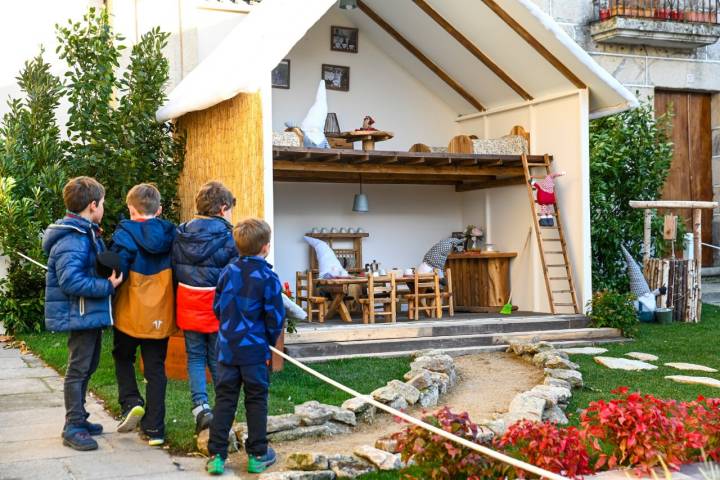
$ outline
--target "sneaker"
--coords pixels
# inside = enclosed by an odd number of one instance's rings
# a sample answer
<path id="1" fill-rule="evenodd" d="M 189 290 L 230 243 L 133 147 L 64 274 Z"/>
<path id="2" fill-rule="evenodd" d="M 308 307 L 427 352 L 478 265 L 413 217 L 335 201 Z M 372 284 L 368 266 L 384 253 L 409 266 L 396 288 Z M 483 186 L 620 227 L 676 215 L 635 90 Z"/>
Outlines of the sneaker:
<path id="1" fill-rule="evenodd" d="M 93 423 L 86 421 L 82 424 L 82 427 L 86 429 L 91 436 L 95 436 L 100 435 L 103 433 L 103 427 L 101 424 L 97 423 Z"/>
<path id="2" fill-rule="evenodd" d="M 249 455 L 248 462 L 248 467 L 247 471 L 250 473 L 261 473 L 276 462 L 277 458 L 275 451 L 269 446 L 265 455 Z"/>
<path id="3" fill-rule="evenodd" d="M 224 467 L 225 461 L 219 454 L 213 456 L 208 460 L 206 464 L 206 468 L 207 472 L 211 475 L 222 475 L 224 472 Z"/>
<path id="4" fill-rule="evenodd" d="M 117 432 L 121 433 L 125 433 L 132 432 L 137 426 L 145 413 L 144 406 L 138 405 L 133 407 L 128 411 L 124 414 L 117 428 Z"/>
<path id="5" fill-rule="evenodd" d="M 160 446 L 164 445 L 164 438 L 162 437 L 148 437 L 148 445 L 151 446 Z"/>
<path id="6" fill-rule="evenodd" d="M 98 444 L 90 435 L 86 429 L 78 426 L 74 426 L 66 429 L 63 435 L 63 443 L 64 445 L 79 451 L 89 451 L 98 449 Z"/>
<path id="7" fill-rule="evenodd" d="M 209 428 L 211 423 L 213 419 L 213 415 L 208 403 L 197 405 L 197 406 L 193 408 L 192 412 L 195 417 L 196 427 L 196 434 L 200 433 L 203 430 Z"/>

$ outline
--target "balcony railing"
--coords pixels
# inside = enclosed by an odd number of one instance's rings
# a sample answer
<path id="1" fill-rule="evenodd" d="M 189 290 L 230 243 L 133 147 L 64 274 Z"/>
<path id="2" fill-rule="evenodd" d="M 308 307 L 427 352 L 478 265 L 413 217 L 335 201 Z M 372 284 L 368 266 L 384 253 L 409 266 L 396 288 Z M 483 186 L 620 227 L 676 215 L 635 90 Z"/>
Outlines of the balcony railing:
<path id="1" fill-rule="evenodd" d="M 594 0 L 594 21 L 603 21 L 615 17 L 645 18 L 665 21 L 718 24 L 718 17 L 720 0 Z"/>

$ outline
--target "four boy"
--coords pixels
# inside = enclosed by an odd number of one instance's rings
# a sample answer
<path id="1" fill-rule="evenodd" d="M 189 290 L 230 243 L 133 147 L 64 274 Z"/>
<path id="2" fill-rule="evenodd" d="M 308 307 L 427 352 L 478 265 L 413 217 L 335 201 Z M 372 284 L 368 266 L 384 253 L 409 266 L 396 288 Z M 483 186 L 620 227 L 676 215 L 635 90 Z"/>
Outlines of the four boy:
<path id="1" fill-rule="evenodd" d="M 125 197 L 131 219 L 121 221 L 113 235 L 112 252 L 107 252 L 98 228 L 104 214 L 104 187 L 92 177 L 71 178 L 63 190 L 67 216 L 46 228 L 42 246 L 48 257 L 45 313 L 47 330 L 68 332 L 68 364 L 65 381 L 66 420 L 62 435 L 64 444 L 78 450 L 95 450 L 99 446 L 92 436 L 102 433 L 102 425 L 89 422 L 84 405 L 89 380 L 99 364 L 102 329 L 114 325 L 113 355 L 120 403 L 123 413 L 117 432 L 131 432 L 138 424 L 151 445 L 164 444 L 165 391 L 167 382 L 164 366 L 169 336 L 175 331 L 175 320 L 185 335 L 192 399 L 197 431 L 210 427 L 208 473 L 222 474 L 227 453 L 227 434 L 235 415 L 240 387 L 244 385 L 249 434 L 246 446 L 249 457 L 248 472 L 259 473 L 275 462 L 275 452 L 268 446 L 266 431 L 270 349 L 282 331 L 285 312 L 282 303 L 280 282 L 265 259 L 269 250 L 270 228 L 263 220 L 249 219 L 238 224 L 233 232 L 230 220 L 235 198 L 220 182 L 210 182 L 201 188 L 196 198 L 197 216 L 179 227 L 157 217 L 162 213 L 160 193 L 153 184 L 135 185 Z M 145 399 L 141 396 L 135 378 L 135 358 L 139 347 L 147 383 Z M 205 380 L 205 367 L 210 369 L 217 396 L 215 409 L 210 411 Z"/>

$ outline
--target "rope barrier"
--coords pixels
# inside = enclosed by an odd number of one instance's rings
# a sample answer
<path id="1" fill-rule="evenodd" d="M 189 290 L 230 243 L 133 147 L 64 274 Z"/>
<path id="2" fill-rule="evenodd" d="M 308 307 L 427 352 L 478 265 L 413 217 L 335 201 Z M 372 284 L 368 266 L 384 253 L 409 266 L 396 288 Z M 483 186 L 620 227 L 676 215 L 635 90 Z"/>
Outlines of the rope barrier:
<path id="1" fill-rule="evenodd" d="M 325 382 L 351 395 L 356 398 L 360 398 L 370 404 L 410 423 L 419 426 L 445 438 L 497 460 L 550 480 L 569 480 L 568 478 L 543 469 L 498 452 L 445 431 L 377 401 L 370 396 L 362 394 L 330 378 L 307 366 L 270 345 L 270 350 L 290 363 Z M 47 266 L 19 252 L 15 251 L 21 257 L 46 270 Z"/>
<path id="2" fill-rule="evenodd" d="M 720 247 L 715 245 L 709 244 L 702 242 L 700 243 L 704 246 L 705 246 L 718 250 L 720 250 Z"/>
<path id="3" fill-rule="evenodd" d="M 498 452 L 460 437 L 422 421 L 401 411 L 397 410 L 377 401 L 369 395 L 364 395 L 326 376 L 271 346 L 270 350 L 295 366 L 325 382 L 355 397 L 359 398 L 376 407 L 404 420 L 409 423 L 422 427 L 434 433 L 494 459 L 550 480 L 569 480 L 568 478 L 543 469 Z"/>

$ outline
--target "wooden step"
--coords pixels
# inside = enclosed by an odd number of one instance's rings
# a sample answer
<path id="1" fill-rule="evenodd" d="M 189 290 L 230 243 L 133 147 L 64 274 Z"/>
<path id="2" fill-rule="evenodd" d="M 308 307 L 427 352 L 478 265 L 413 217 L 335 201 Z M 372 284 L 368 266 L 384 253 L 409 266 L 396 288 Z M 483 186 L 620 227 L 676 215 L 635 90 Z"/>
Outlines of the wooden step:
<path id="1" fill-rule="evenodd" d="M 608 328 L 581 328 L 577 329 L 486 334 L 459 336 L 448 336 L 425 338 L 410 338 L 390 340 L 331 342 L 285 345 L 286 351 L 290 356 L 306 361 L 316 361 L 334 358 L 344 358 L 378 356 L 390 357 L 406 356 L 416 351 L 432 348 L 461 352 L 504 350 L 511 341 L 521 341 L 580 342 L 594 343 L 606 341 L 617 341 L 622 339 L 619 329 Z"/>

